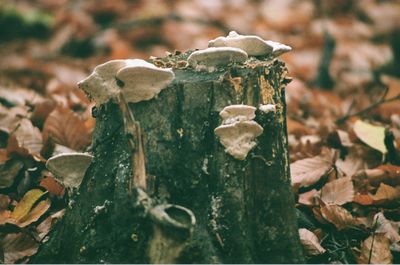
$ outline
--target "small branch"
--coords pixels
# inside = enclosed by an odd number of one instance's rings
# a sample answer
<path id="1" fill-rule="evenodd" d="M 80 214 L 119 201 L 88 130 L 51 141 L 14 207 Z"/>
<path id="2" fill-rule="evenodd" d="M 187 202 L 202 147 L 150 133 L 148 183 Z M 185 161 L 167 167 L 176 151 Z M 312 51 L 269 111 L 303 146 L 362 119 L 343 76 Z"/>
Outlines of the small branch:
<path id="1" fill-rule="evenodd" d="M 398 94 L 398 95 L 388 99 L 381 98 L 380 100 L 374 103 L 366 108 L 362 110 L 352 114 L 348 114 L 336 120 L 336 124 L 342 124 L 350 118 L 354 116 L 356 116 L 361 115 L 368 112 L 382 104 L 398 100 L 400 100 L 400 94 Z"/>

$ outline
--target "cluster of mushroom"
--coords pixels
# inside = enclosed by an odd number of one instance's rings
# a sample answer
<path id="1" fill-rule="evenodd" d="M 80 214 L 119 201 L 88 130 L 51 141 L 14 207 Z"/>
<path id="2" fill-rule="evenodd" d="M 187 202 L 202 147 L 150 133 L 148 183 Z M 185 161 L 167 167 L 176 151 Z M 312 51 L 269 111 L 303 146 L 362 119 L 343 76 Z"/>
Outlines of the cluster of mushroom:
<path id="1" fill-rule="evenodd" d="M 258 36 L 250 35 L 241 35 L 232 30 L 227 37 L 219 37 L 213 40 L 209 41 L 209 48 L 193 52 L 188 59 L 188 64 L 193 67 L 198 71 L 204 71 L 212 72 L 219 66 L 226 65 L 230 63 L 244 63 L 248 58 L 248 56 L 278 56 L 291 50 L 291 47 L 280 43 L 268 40 L 264 40 Z"/>
<path id="2" fill-rule="evenodd" d="M 220 139 L 221 144 L 225 147 L 225 151 L 238 160 L 244 160 L 251 149 L 253 149 L 256 145 L 255 138 L 261 135 L 263 131 L 263 129 L 258 123 L 254 121 L 256 108 L 248 105 L 231 105 L 226 107 L 220 112 L 220 116 L 222 119 L 222 124 L 214 130 L 215 133 Z"/>

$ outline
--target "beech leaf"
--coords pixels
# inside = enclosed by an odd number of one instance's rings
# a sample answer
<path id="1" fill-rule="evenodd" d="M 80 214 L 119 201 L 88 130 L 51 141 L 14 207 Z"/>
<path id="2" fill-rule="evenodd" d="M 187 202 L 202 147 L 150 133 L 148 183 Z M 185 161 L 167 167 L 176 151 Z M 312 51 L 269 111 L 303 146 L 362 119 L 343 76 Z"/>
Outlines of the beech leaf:
<path id="1" fill-rule="evenodd" d="M 391 243 L 396 243 L 400 241 L 400 236 L 398 232 L 399 228 L 399 224 L 395 222 L 392 222 L 387 219 L 386 218 L 382 212 L 378 213 L 374 216 L 374 219 L 376 223 L 376 228 L 375 232 L 382 233 L 384 233 Z"/>
<path id="2" fill-rule="evenodd" d="M 320 244 L 318 237 L 312 232 L 304 228 L 300 228 L 299 230 L 300 240 L 303 247 L 307 255 L 318 255 L 322 254 L 326 251 Z"/>
<path id="3" fill-rule="evenodd" d="M 14 152 L 23 155 L 36 155 L 40 154 L 40 152 L 43 146 L 42 134 L 38 128 L 32 125 L 31 121 L 27 119 L 22 119 L 18 126 L 16 130 L 9 139 L 7 149 L 9 153 Z"/>
<path id="4" fill-rule="evenodd" d="M 388 238 L 382 233 L 377 233 L 370 236 L 362 242 L 361 247 L 361 251 L 360 255 L 358 259 L 358 263 L 365 264 L 391 264 L 393 259 L 392 255 L 390 251 L 390 247 Z"/>
<path id="5" fill-rule="evenodd" d="M 296 188 L 306 187 L 310 186 L 314 184 L 323 176 L 330 170 L 332 169 L 332 163 L 324 157 L 319 156 L 315 156 L 315 157 L 299 160 L 295 162 L 290 165 L 291 177 L 292 186 Z"/>
<path id="6" fill-rule="evenodd" d="M 338 230 L 342 230 L 343 229 L 357 226 L 361 224 L 359 220 L 356 218 L 348 211 L 344 208 L 338 205 L 327 205 L 322 207 L 321 208 L 321 213 L 324 219 L 335 225 Z"/>
<path id="7" fill-rule="evenodd" d="M 328 183 L 322 188 L 321 193 L 321 199 L 327 204 L 333 204 L 342 205 L 344 204 L 352 201 L 354 196 L 354 188 L 353 183 L 350 177 L 344 177 L 346 178 L 342 178 L 334 180 Z"/>
<path id="8" fill-rule="evenodd" d="M 4 254 L 4 262 L 9 264 L 14 263 L 22 258 L 31 256 L 37 252 L 39 246 L 33 238 L 29 235 L 25 233 L 13 233 L 11 234 L 7 234 L 2 241 L 3 248 Z"/>
<path id="9" fill-rule="evenodd" d="M 69 109 L 61 107 L 57 107 L 57 108 L 53 110 L 46 120 L 44 125 L 43 134 L 46 143 L 50 138 L 59 144 L 66 146 L 75 150 L 82 150 L 90 144 L 90 135 L 84 121 L 79 116 Z"/>
<path id="10" fill-rule="evenodd" d="M 372 197 L 374 201 L 375 204 L 382 204 L 399 199 L 400 197 L 400 186 L 396 187 L 396 188 L 389 185 L 384 184 L 386 183 L 381 183 L 378 189 L 375 194 L 376 195 L 372 195 Z"/>
<path id="11" fill-rule="evenodd" d="M 361 120 L 357 120 L 354 125 L 353 129 L 358 138 L 363 142 L 369 146 L 379 151 L 384 154 L 387 153 L 387 149 L 384 142 L 385 138 L 385 128 L 380 126 L 376 126 L 362 121 Z"/>
<path id="12" fill-rule="evenodd" d="M 33 205 L 46 193 L 39 189 L 33 189 L 29 191 L 28 191 L 14 209 L 11 215 L 11 217 L 17 221 L 18 222 L 20 222 L 26 219 Z"/>

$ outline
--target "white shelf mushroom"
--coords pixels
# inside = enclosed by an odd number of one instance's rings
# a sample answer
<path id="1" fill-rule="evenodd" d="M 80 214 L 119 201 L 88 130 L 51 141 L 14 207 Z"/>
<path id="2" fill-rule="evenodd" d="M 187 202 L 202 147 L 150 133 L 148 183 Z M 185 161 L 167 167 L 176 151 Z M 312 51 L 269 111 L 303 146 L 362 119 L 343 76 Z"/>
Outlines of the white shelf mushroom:
<path id="1" fill-rule="evenodd" d="M 255 138 L 261 135 L 263 131 L 263 129 L 258 123 L 254 121 L 256 107 L 245 105 L 232 105 L 224 108 L 220 113 L 220 115 L 223 120 L 221 125 L 214 130 L 215 134 L 219 137 L 221 144 L 225 147 L 225 151 L 238 160 L 244 160 L 247 156 L 248 152 L 256 146 Z"/>
<path id="2" fill-rule="evenodd" d="M 149 100 L 159 94 L 161 90 L 168 86 L 173 80 L 175 76 L 171 69 L 159 68 L 152 64 L 140 59 L 134 59 L 136 60 L 131 60 L 130 64 L 124 67 L 118 71 L 116 76 L 118 80 L 123 81 L 123 86 L 122 90 L 124 97 L 127 102 L 137 102 Z"/>
<path id="3" fill-rule="evenodd" d="M 140 59 L 129 59 L 125 60 L 113 60 L 97 66 L 92 73 L 85 79 L 79 82 L 78 85 L 89 97 L 95 100 L 97 106 L 105 103 L 112 99 L 116 99 L 120 95 L 121 91 L 124 95 L 126 102 L 137 102 L 151 99 L 155 96 L 173 80 L 175 76 L 171 69 L 159 68 L 152 64 Z M 117 84 L 119 79 L 123 84 L 122 88 Z"/>
<path id="4" fill-rule="evenodd" d="M 55 155 L 47 160 L 46 165 L 47 169 L 53 174 L 56 180 L 66 188 L 77 188 L 79 187 L 86 172 L 94 156 L 84 153 L 65 153 L 63 154 Z"/>
<path id="5" fill-rule="evenodd" d="M 216 67 L 226 65 L 230 63 L 241 63 L 245 62 L 248 58 L 247 54 L 242 50 L 237 48 L 227 47 L 220 47 L 216 48 L 209 48 L 193 52 L 188 58 L 188 64 L 193 67 L 197 70 L 206 70 L 210 72 L 214 71 Z"/>
<path id="6" fill-rule="evenodd" d="M 209 47 L 233 47 L 238 48 L 243 50 L 250 56 L 266 56 L 272 54 L 273 56 L 277 56 L 283 53 L 291 50 L 291 47 L 280 43 L 267 40 L 267 42 L 258 36 L 252 35 L 241 35 L 235 32 L 236 31 L 232 31 L 225 37 L 219 37 L 213 40 L 209 40 Z"/>

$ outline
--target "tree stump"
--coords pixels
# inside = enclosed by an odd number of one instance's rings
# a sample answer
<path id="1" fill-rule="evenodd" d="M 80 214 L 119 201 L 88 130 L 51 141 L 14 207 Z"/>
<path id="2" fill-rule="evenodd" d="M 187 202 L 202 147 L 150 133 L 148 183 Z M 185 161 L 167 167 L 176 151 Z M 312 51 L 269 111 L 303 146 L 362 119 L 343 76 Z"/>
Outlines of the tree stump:
<path id="1" fill-rule="evenodd" d="M 93 138 L 94 159 L 86 174 L 78 192 L 74 195 L 63 219 L 56 224 L 48 239 L 31 262 L 36 263 L 240 263 L 304 263 L 298 234 L 293 195 L 291 191 L 285 114 L 286 110 L 284 89 L 289 80 L 284 63 L 274 58 L 251 59 L 244 64 L 232 64 L 212 72 L 197 71 L 185 65 L 189 52 L 152 61 L 158 66 L 173 67 L 176 79 L 154 99 L 129 105 L 136 120 L 140 124 L 144 142 L 148 188 L 145 192 L 136 188 L 129 192 L 129 184 L 132 174 L 131 155 L 119 105 L 112 102 L 103 105 L 97 109 L 97 122 Z M 245 160 L 238 160 L 227 153 L 213 130 L 221 124 L 220 112 L 224 107 L 234 104 L 244 104 L 257 107 L 255 121 L 263 127 L 263 133 L 256 139 L 257 145 L 250 151 Z M 260 111 L 259 104 L 273 104 L 275 109 L 271 111 Z"/>

